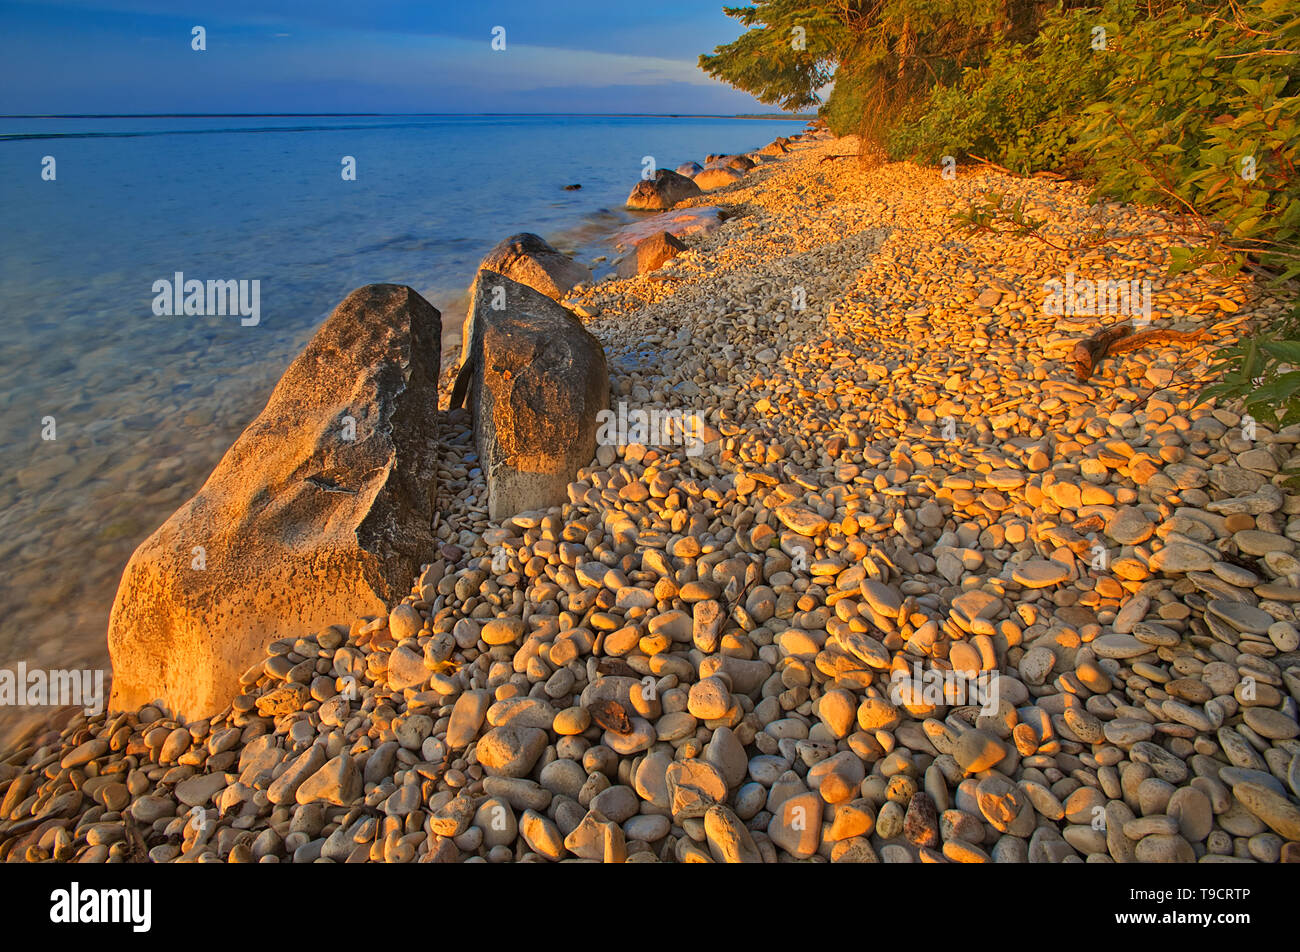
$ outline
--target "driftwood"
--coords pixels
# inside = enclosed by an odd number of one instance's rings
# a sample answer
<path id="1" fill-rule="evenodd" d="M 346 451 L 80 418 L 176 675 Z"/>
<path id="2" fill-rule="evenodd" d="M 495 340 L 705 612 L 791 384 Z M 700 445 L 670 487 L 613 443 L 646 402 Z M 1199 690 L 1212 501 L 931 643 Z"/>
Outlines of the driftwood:
<path id="1" fill-rule="evenodd" d="M 842 154 L 835 154 L 822 157 L 818 164 L 821 164 L 827 161 L 848 158 L 856 158 L 860 156 L 860 153 L 846 153 Z"/>
<path id="2" fill-rule="evenodd" d="M 1115 356 L 1157 343 L 1172 342 L 1188 343 L 1200 340 L 1204 335 L 1204 331 L 1184 332 L 1161 328 L 1136 332 L 1132 325 L 1124 324 L 1102 329 L 1090 337 L 1077 342 L 1073 350 L 1072 359 L 1078 381 L 1087 381 L 1093 374 L 1098 364 L 1108 356 Z"/>

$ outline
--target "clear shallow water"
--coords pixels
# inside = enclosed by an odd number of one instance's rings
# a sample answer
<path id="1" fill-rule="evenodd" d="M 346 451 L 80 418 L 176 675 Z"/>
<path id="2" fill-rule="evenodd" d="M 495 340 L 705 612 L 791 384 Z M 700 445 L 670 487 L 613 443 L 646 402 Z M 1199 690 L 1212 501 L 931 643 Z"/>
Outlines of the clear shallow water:
<path id="1" fill-rule="evenodd" d="M 473 269 L 495 242 L 518 231 L 535 231 L 585 260 L 608 250 L 599 239 L 634 216 L 621 207 L 648 154 L 668 169 L 711 152 L 745 152 L 803 127 L 781 120 L 561 117 L 345 117 L 161 117 L 0 119 L 0 508 L 0 666 L 107 667 L 106 622 L 121 571 L 134 548 L 199 487 L 225 450 L 263 405 L 279 375 L 334 306 L 359 285 L 385 281 L 413 286 L 443 312 L 444 334 L 458 330 Z M 154 316 L 152 283 L 179 270 L 188 278 L 261 280 L 260 324 L 245 328 L 237 317 Z M 356 181 L 343 181 L 341 158 L 356 158 Z M 57 179 L 41 179 L 43 157 L 54 156 Z M 18 711 L 0 706 L 0 736 Z M 42 440 L 45 417 L 54 417 L 56 440 Z"/>

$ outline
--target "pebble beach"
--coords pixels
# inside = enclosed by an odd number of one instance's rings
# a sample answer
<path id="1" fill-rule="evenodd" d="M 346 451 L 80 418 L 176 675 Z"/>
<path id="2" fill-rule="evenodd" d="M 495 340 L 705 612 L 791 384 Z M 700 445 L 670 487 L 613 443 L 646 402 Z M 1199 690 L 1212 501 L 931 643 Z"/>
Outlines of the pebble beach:
<path id="1" fill-rule="evenodd" d="M 1198 398 L 1215 347 L 1282 310 L 1264 283 L 1203 268 L 1169 278 L 1169 223 L 1154 210 L 1091 200 L 1084 185 L 963 166 L 951 180 L 941 170 L 859 156 L 859 140 L 810 133 L 730 184 L 673 208 L 726 206 L 726 222 L 682 237 L 688 248 L 653 272 L 580 286 L 563 301 L 605 346 L 614 405 L 681 412 L 692 435 L 602 446 L 569 486 L 566 506 L 490 521 L 468 411 L 446 408 L 439 435 L 437 550 L 389 615 L 344 618 L 313 636 L 274 642 L 226 711 L 186 724 L 156 706 L 98 715 L 65 714 L 0 758 L 0 858 L 8 862 L 1260 862 L 1300 862 L 1300 554 L 1300 495 L 1279 475 L 1296 457 L 1300 426 L 1278 430 Z M 1151 326 L 1186 334 L 1103 361 L 1080 382 L 1070 357 L 1076 342 L 1130 314 L 1047 314 L 1046 286 L 1076 279 L 1151 282 Z M 968 232 L 952 217 L 991 190 L 1023 203 L 1047 237 Z M 444 366 L 443 401 L 456 368 Z"/>

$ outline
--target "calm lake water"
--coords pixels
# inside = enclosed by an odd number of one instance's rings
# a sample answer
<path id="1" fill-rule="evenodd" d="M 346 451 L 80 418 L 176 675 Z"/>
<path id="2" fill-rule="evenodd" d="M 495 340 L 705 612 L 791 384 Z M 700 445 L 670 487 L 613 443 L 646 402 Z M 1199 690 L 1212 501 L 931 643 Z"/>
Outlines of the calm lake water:
<path id="1" fill-rule="evenodd" d="M 0 667 L 107 668 L 106 625 L 118 579 L 133 549 L 197 490 L 238 433 L 259 412 L 280 374 L 335 305 L 360 284 L 390 282 L 411 285 L 443 312 L 444 332 L 460 328 L 466 291 L 480 258 L 500 239 L 520 231 L 536 232 L 590 263 L 610 230 L 636 217 L 621 208 L 648 155 L 668 169 L 711 152 L 745 152 L 803 127 L 796 121 L 701 118 L 315 116 L 0 119 L 0 618 Z M 179 271 L 189 278 L 260 280 L 260 324 L 242 327 L 239 317 L 154 316 L 152 284 Z M 22 711 L 0 707 L 0 738 Z M 341 176 L 345 155 L 355 158 L 355 182 Z M 52 156 L 54 180 L 42 178 Z"/>

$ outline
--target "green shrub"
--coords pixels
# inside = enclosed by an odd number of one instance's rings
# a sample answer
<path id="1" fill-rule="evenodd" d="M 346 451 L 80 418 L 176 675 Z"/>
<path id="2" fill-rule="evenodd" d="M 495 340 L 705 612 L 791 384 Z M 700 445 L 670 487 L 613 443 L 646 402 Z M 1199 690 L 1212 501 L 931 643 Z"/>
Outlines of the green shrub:
<path id="1" fill-rule="evenodd" d="M 1080 105 L 1096 101 L 1102 95 L 1115 67 L 1116 47 L 1134 16 L 1131 4 L 1112 0 L 1099 9 L 1075 9 L 1046 16 L 1035 38 L 1025 43 L 999 43 L 983 66 L 967 69 L 957 84 L 933 86 L 925 99 L 908 111 L 886 136 L 885 145 L 891 157 L 936 163 L 947 154 L 959 159 L 977 156 L 1024 175 L 1041 170 L 1078 171 L 1083 163 L 1072 154 Z M 1106 49 L 1094 49 L 1094 29 L 1100 27 L 1106 30 Z"/>
<path id="2" fill-rule="evenodd" d="M 1079 130 L 1078 154 L 1087 156 L 1089 173 L 1097 184 L 1097 193 L 1135 202 L 1162 204 L 1199 221 L 1210 252 L 1219 252 L 1238 266 L 1251 257 L 1290 276 L 1300 273 L 1300 185 L 1296 165 L 1300 143 L 1300 10 L 1291 0 L 1243 0 L 1235 6 L 1171 13 L 1138 25 L 1102 98 L 1087 108 Z M 1179 266 L 1196 258 L 1184 253 Z"/>

